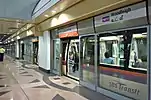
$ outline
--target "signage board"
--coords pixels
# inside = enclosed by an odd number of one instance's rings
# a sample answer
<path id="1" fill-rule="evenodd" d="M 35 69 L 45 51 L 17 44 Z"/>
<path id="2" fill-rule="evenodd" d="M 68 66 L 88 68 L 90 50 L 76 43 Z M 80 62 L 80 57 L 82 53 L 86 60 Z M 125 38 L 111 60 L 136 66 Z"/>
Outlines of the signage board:
<path id="1" fill-rule="evenodd" d="M 102 25 L 106 25 L 120 22 L 122 23 L 122 22 L 134 19 L 139 18 L 146 16 L 146 9 L 144 1 L 143 3 L 141 3 L 127 7 L 116 10 L 102 15 L 98 16 L 95 17 L 95 27 L 102 26 Z"/>
<path id="2" fill-rule="evenodd" d="M 78 36 L 77 27 L 78 26 L 74 25 L 72 26 L 68 26 L 70 27 L 63 28 L 59 30 L 59 38 L 65 38 L 70 37 L 74 37 Z"/>

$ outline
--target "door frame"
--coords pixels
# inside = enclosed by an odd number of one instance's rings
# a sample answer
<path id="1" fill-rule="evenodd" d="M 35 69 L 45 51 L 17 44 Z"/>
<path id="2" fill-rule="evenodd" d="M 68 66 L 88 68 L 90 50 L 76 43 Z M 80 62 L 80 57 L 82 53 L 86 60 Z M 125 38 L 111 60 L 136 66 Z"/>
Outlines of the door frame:
<path id="1" fill-rule="evenodd" d="M 68 54 L 65 55 L 66 62 L 65 60 L 66 64 L 65 66 L 66 66 L 65 70 L 67 71 L 65 73 L 67 74 L 62 74 L 63 75 L 77 81 L 80 81 L 80 66 L 79 69 L 79 78 L 77 79 L 71 76 L 67 75 L 68 67 L 67 61 L 69 48 L 69 42 L 74 39 L 75 39 L 79 40 L 79 46 L 80 44 L 80 43 L 79 36 L 75 37 L 73 37 L 60 39 L 60 49 L 61 53 L 60 51 L 61 59 L 61 65 L 62 65 L 63 61 L 62 63 L 63 57 L 62 56 L 63 50 L 62 45 L 63 47 L 63 43 L 67 43 L 67 47 L 68 45 L 67 50 L 65 48 L 66 51 L 64 52 Z M 63 71 L 63 67 L 61 66 L 61 74 Z M 80 51 L 80 46 L 79 48 L 79 53 Z M 80 61 L 79 62 L 80 64 Z"/>
<path id="2" fill-rule="evenodd" d="M 97 61 L 97 52 L 98 54 L 97 45 L 97 34 L 93 33 L 85 35 L 81 35 L 79 36 L 79 40 L 80 44 L 79 42 L 80 51 L 81 52 L 81 38 L 85 37 L 89 37 L 94 36 L 95 40 L 94 47 L 95 45 L 94 49 L 95 53 L 94 61 L 94 65 L 95 69 L 94 67 L 95 70 L 94 77 L 98 78 L 96 77 L 98 77 L 97 64 L 98 66 Z M 98 86 L 98 79 L 95 79 L 95 84 L 90 83 L 83 81 L 82 77 L 83 78 L 82 72 L 82 68 L 80 67 L 80 84 L 95 91 L 97 86 Z M 81 58 L 80 60 L 81 53 L 80 53 L 79 54 L 79 66 L 82 66 L 81 65 Z"/>

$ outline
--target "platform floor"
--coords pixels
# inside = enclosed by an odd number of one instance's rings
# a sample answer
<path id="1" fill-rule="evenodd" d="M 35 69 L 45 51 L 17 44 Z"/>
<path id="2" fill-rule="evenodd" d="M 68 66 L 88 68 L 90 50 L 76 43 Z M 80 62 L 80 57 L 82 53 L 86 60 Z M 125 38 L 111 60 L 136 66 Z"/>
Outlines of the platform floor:
<path id="1" fill-rule="evenodd" d="M 4 62 L 0 62 L 0 100 L 114 100 L 101 94 L 91 90 L 79 85 L 79 84 L 63 76 L 57 76 L 53 74 L 48 74 L 42 71 L 37 67 L 22 61 L 17 61 L 7 57 L 6 56 Z"/>

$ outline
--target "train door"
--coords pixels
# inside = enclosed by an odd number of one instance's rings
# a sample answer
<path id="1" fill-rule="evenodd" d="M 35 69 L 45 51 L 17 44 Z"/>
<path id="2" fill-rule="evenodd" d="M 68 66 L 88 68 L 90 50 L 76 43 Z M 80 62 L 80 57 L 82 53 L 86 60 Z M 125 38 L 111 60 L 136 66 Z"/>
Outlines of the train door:
<path id="1" fill-rule="evenodd" d="M 74 79 L 79 80 L 79 76 L 80 72 L 79 67 L 79 39 L 66 39 L 68 40 L 63 40 L 62 43 L 62 59 L 63 63 L 64 67 L 63 65 L 64 74 L 69 77 Z"/>
<path id="2" fill-rule="evenodd" d="M 33 62 L 34 64 L 38 64 L 38 42 L 33 42 Z"/>
<path id="3" fill-rule="evenodd" d="M 70 40 L 68 48 L 67 57 L 67 66 L 68 72 L 67 70 L 67 75 L 76 79 L 79 80 L 79 39 L 73 39 L 71 40 Z"/>

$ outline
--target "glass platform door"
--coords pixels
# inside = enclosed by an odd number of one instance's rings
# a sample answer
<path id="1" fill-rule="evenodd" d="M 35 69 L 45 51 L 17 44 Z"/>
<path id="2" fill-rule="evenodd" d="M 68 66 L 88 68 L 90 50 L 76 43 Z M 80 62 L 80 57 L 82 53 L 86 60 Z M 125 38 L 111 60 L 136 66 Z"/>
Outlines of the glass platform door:
<path id="1" fill-rule="evenodd" d="M 54 57 L 54 62 L 53 71 L 55 74 L 59 74 L 60 70 L 60 39 L 55 39 L 54 42 L 54 55 L 53 59 Z"/>

